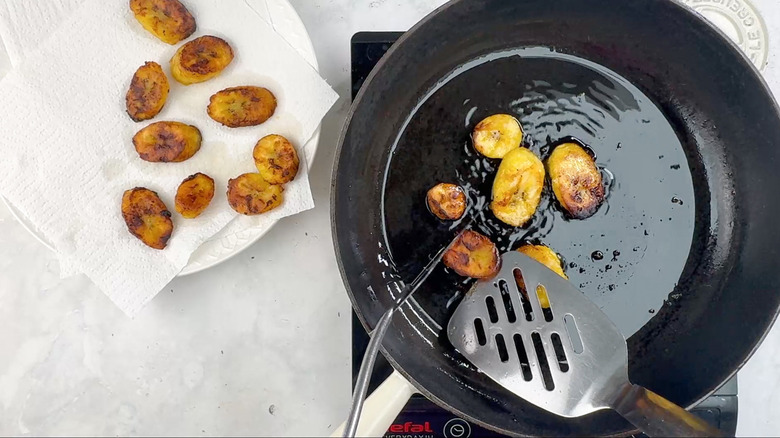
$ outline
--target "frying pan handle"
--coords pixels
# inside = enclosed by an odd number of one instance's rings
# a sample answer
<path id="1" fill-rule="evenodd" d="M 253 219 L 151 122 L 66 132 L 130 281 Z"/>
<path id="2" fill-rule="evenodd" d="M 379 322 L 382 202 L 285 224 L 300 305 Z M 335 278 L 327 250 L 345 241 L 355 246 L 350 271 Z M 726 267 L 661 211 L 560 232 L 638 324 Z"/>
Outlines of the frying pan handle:
<path id="1" fill-rule="evenodd" d="M 703 420 L 671 402 L 647 389 L 637 385 L 628 385 L 622 393 L 614 408 L 617 412 L 648 436 L 653 437 L 721 437 L 725 436 L 721 431 L 711 426 Z"/>
<path id="2" fill-rule="evenodd" d="M 387 431 L 416 390 L 400 373 L 394 371 L 365 401 L 356 436 L 363 437 L 383 437 Z M 330 437 L 342 437 L 346 423 L 344 423 L 332 433 Z"/>

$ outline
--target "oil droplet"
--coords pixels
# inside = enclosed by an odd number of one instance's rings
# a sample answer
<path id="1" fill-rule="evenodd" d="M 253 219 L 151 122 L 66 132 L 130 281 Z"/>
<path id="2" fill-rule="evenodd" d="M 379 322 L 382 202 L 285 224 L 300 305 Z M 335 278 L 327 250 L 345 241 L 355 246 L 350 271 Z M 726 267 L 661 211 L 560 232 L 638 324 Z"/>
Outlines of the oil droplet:
<path id="1" fill-rule="evenodd" d="M 620 251 L 616 250 L 614 250 L 612 254 L 613 254 L 612 262 L 613 261 L 617 261 L 617 258 L 621 255 Z"/>
<path id="2" fill-rule="evenodd" d="M 577 266 L 577 264 L 573 262 L 572 261 L 569 265 L 570 268 L 576 268 Z"/>
<path id="3" fill-rule="evenodd" d="M 652 314 L 656 313 L 655 312 L 655 309 L 649 309 L 649 313 Z"/>
<path id="4" fill-rule="evenodd" d="M 672 197 L 671 202 L 675 204 L 683 205 L 683 201 L 675 196 L 676 197 Z"/>
<path id="5" fill-rule="evenodd" d="M 597 250 L 592 253 L 591 256 L 592 259 L 598 261 L 603 259 L 603 257 L 604 257 L 602 252 Z"/>
<path id="6" fill-rule="evenodd" d="M 615 291 L 613 290 L 617 287 L 616 286 L 615 284 L 610 284 L 608 287 L 609 291 Z"/>

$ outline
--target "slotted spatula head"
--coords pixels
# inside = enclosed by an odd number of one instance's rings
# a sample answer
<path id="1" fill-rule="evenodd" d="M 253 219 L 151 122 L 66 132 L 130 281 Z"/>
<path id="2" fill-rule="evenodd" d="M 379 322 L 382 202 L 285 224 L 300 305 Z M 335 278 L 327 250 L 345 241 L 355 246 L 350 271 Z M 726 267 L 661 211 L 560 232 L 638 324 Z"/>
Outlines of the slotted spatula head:
<path id="1" fill-rule="evenodd" d="M 529 402 L 563 417 L 578 417 L 610 406 L 619 391 L 628 383 L 627 368 L 627 350 L 625 338 L 607 316 L 572 284 L 535 260 L 519 252 L 513 251 L 502 255 L 502 267 L 497 276 L 489 281 L 480 281 L 464 298 L 448 324 L 448 338 L 455 348 L 485 374 L 512 392 Z"/>

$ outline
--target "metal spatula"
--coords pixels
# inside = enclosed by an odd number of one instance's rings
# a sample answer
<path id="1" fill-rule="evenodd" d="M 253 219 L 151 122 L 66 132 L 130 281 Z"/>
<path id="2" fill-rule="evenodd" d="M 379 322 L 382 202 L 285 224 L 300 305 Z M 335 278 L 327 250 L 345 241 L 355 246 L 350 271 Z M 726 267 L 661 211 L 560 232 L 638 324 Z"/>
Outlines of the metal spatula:
<path id="1" fill-rule="evenodd" d="M 607 316 L 590 300 L 568 281 L 526 255 L 513 251 L 502 255 L 502 267 L 498 275 L 490 281 L 479 282 L 457 308 L 448 325 L 448 338 L 455 348 L 485 374 L 524 400 L 563 417 L 579 417 L 601 409 L 614 409 L 648 436 L 722 436 L 721 432 L 675 404 L 644 388 L 630 383 L 627 370 L 627 348 L 625 338 Z"/>

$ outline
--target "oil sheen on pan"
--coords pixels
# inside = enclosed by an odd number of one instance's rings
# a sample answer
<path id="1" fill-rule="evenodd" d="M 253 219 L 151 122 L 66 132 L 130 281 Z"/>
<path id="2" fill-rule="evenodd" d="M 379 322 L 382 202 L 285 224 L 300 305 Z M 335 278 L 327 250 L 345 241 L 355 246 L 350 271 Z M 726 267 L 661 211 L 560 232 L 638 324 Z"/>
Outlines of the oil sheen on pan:
<path id="1" fill-rule="evenodd" d="M 562 254 L 569 279 L 610 316 L 627 338 L 639 330 L 668 299 L 674 299 L 677 284 L 689 254 L 695 226 L 694 189 L 688 163 L 678 136 L 659 108 L 635 86 L 608 69 L 579 58 L 540 48 L 528 48 L 490 55 L 470 63 L 443 80 L 422 101 L 408 121 L 395 146 L 385 181 L 383 204 L 386 242 L 402 278 L 414 278 L 429 258 L 450 241 L 461 223 L 478 216 L 473 228 L 491 238 L 502 253 L 527 242 L 544 243 Z M 606 186 L 606 199 L 597 212 L 586 220 L 568 220 L 556 202 L 548 181 L 536 216 L 523 228 L 513 228 L 497 220 L 488 208 L 493 180 L 500 161 L 483 157 L 473 149 L 469 135 L 477 122 L 496 112 L 511 114 L 519 119 L 525 133 L 523 143 L 545 161 L 554 145 L 573 140 L 592 150 Z M 440 265 L 413 298 L 435 326 L 445 326 L 450 314 L 474 280 L 464 279 Z M 440 181 L 451 181 L 466 189 L 470 207 L 459 222 L 442 222 L 428 212 L 425 201 L 426 190 Z"/>

